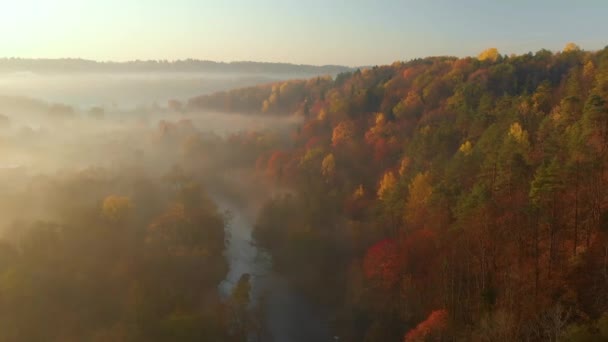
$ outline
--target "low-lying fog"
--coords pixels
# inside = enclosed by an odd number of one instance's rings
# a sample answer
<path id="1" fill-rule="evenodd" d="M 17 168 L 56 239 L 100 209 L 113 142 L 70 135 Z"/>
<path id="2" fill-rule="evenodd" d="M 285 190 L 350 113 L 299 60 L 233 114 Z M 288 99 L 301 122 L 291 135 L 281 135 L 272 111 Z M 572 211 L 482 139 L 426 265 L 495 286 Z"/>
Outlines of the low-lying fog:
<path id="1" fill-rule="evenodd" d="M 199 80 L 196 75 L 164 74 L 85 75 L 79 74 L 60 76 L 56 75 L 36 76 L 24 74 L 1 79 L 0 84 L 0 208 L 4 214 L 0 221 L 0 229 L 25 216 L 30 220 L 47 218 L 13 212 L 13 204 L 19 202 L 10 194 L 20 194 L 20 199 L 24 202 L 33 197 L 47 197 L 52 195 L 29 191 L 33 180 L 43 175 L 52 178 L 62 174 L 79 172 L 90 169 L 101 169 L 123 172 L 137 168 L 143 169 L 147 176 L 160 177 L 175 164 L 196 163 L 193 167 L 202 174 L 201 169 L 218 168 L 229 159 L 243 160 L 243 165 L 256 163 L 245 160 L 248 156 L 238 156 L 240 152 L 230 147 L 226 138 L 239 132 L 264 132 L 278 138 L 299 120 L 291 116 L 277 117 L 262 117 L 253 115 L 187 111 L 181 106 L 170 105 L 167 101 L 155 102 L 161 97 L 186 99 L 192 96 L 235 84 L 243 85 L 243 79 L 236 80 L 228 76 L 217 76 L 213 79 Z M 85 103 L 100 103 L 108 100 L 115 104 L 90 106 Z M 148 99 L 154 100 L 144 105 L 133 106 L 133 103 Z M 209 86 L 196 87 L 201 82 L 209 82 Z"/>
<path id="2" fill-rule="evenodd" d="M 212 218 L 204 202 L 191 195 L 202 188 L 201 195 L 216 202 L 219 212 L 230 210 L 223 237 L 211 237 L 199 243 L 207 255 L 204 267 L 184 271 L 186 276 L 214 279 L 205 293 L 214 293 L 229 296 L 244 273 L 251 274 L 253 305 L 264 295 L 264 304 L 259 304 L 259 309 L 265 312 L 259 331 L 267 331 L 279 341 L 311 340 L 305 336 L 327 336 L 326 325 L 315 309 L 266 264 L 259 264 L 257 247 L 252 237 L 256 209 L 266 200 L 271 191 L 255 177 L 256 158 L 275 146 L 282 145 L 300 119 L 292 115 L 268 116 L 198 111 L 191 111 L 179 101 L 214 90 L 259 82 L 255 79 L 223 77 L 202 79 L 197 75 L 156 74 L 43 76 L 20 74 L 0 79 L 0 238 L 16 244 L 37 244 L 32 253 L 38 256 L 36 248 L 44 249 L 54 242 L 41 234 L 66 230 L 63 239 L 77 241 L 77 247 L 86 240 L 105 257 L 87 255 L 88 259 L 102 259 L 114 252 L 106 245 L 127 239 L 131 245 L 126 250 L 142 248 L 136 237 L 146 236 L 144 243 L 154 236 L 157 222 L 171 222 L 186 204 L 204 205 L 195 218 Z M 129 232 L 106 241 L 93 236 L 108 233 L 93 226 L 106 224 L 124 209 L 133 214 L 116 226 Z M 53 245 L 70 258 L 85 256 L 87 252 L 77 252 Z M 75 267 L 81 265 L 75 261 L 64 261 L 60 267 Z M 33 330 L 33 334 L 56 330 L 52 326 Z M 149 323 L 150 334 L 154 334 L 160 323 Z M 199 226 L 212 233 L 213 225 L 208 222 Z M 29 325 L 29 319 L 18 316 L 14 321 Z M 155 294 L 148 302 L 155 303 L 162 300 Z M 22 336 L 17 328 L 7 336 Z M 69 281 L 74 275 L 66 273 L 61 280 Z M 92 267 L 91 272 L 105 272 L 104 268 Z M 153 272 L 164 274 L 170 271 L 160 268 Z M 53 305 L 43 305 L 36 311 L 49 309 Z M 96 273 L 90 279 L 106 279 Z M 41 284 L 36 293 L 48 289 Z M 73 334 L 80 329 L 70 328 L 68 333 Z M 53 296 L 39 294 L 45 300 Z M 219 309 L 209 317 L 218 317 Z M 223 305 L 230 307 L 230 298 Z M 224 266 L 230 271 L 223 275 Z M 83 337 L 90 332 L 84 328 Z M 205 309 L 214 310 L 210 304 Z"/>
<path id="3" fill-rule="evenodd" d="M 182 100 L 199 95 L 225 90 L 297 77 L 299 75 L 273 74 L 202 73 L 179 72 L 81 73 L 48 73 L 13 72 L 0 74 L 0 95 L 21 96 L 52 102 L 66 103 L 78 107 L 101 106 L 114 106 L 122 108 L 154 104 L 162 104 L 171 99 Z"/>

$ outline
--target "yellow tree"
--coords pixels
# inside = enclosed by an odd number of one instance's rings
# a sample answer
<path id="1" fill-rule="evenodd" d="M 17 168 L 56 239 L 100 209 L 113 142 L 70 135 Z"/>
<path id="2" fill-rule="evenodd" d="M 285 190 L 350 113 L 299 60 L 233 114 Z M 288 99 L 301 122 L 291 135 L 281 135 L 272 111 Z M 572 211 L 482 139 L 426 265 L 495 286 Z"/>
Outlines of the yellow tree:
<path id="1" fill-rule="evenodd" d="M 510 126 L 508 136 L 517 142 L 517 143 L 525 145 L 529 145 L 528 133 L 522 127 L 517 121 Z"/>
<path id="2" fill-rule="evenodd" d="M 424 227 L 428 211 L 428 206 L 433 190 L 430 180 L 430 175 L 427 171 L 426 173 L 418 173 L 414 178 L 408 187 L 409 193 L 405 208 L 405 222 L 412 227 Z"/>
<path id="3" fill-rule="evenodd" d="M 410 158 L 406 156 L 405 156 L 401 159 L 399 171 L 400 176 L 404 176 L 408 170 L 411 162 Z"/>
<path id="4" fill-rule="evenodd" d="M 133 209 L 133 205 L 129 197 L 124 196 L 110 195 L 105 198 L 102 205 L 102 216 L 108 220 L 112 222 L 122 222 L 127 219 Z"/>
<path id="5" fill-rule="evenodd" d="M 334 155 L 330 152 L 322 161 L 321 170 L 322 174 L 325 178 L 327 181 L 332 180 L 335 174 L 335 169 L 336 165 Z"/>
<path id="6" fill-rule="evenodd" d="M 386 172 L 385 172 L 379 183 L 379 185 L 377 193 L 379 199 L 383 200 L 387 199 L 388 195 L 395 187 L 397 183 L 397 179 L 392 171 L 388 171 Z"/>
<path id="7" fill-rule="evenodd" d="M 463 155 L 468 156 L 472 154 L 472 146 L 471 142 L 467 140 L 459 147 L 459 153 L 460 151 Z"/>
<path id="8" fill-rule="evenodd" d="M 576 44 L 572 42 L 568 42 L 570 43 L 567 43 L 563 50 L 563 52 L 569 52 L 576 51 L 580 51 L 580 47 Z"/>
<path id="9" fill-rule="evenodd" d="M 500 55 L 498 50 L 495 48 L 490 48 L 485 50 L 478 55 L 478 60 L 483 61 L 488 60 L 494 62 L 498 59 Z"/>
<path id="10" fill-rule="evenodd" d="M 353 199 L 360 199 L 364 197 L 365 195 L 365 191 L 362 184 L 360 184 L 353 193 L 352 196 Z"/>

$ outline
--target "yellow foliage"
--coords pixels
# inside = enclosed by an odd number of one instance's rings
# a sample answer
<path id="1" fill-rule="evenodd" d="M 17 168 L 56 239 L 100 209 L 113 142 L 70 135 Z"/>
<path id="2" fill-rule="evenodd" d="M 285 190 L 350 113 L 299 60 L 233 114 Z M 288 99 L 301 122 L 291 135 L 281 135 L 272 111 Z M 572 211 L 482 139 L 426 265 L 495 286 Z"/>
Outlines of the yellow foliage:
<path id="1" fill-rule="evenodd" d="M 324 108 L 319 111 L 317 118 L 320 121 L 324 121 L 327 117 L 327 112 Z"/>
<path id="2" fill-rule="evenodd" d="M 424 225 L 425 214 L 427 210 L 427 206 L 432 196 L 433 190 L 430 180 L 430 175 L 427 171 L 426 173 L 418 173 L 414 178 L 408 187 L 409 193 L 405 209 L 405 218 L 407 223 L 414 225 Z"/>
<path id="3" fill-rule="evenodd" d="M 397 183 L 397 179 L 392 171 L 387 171 L 383 176 L 381 180 L 380 179 L 379 187 L 377 193 L 378 198 L 382 200 L 386 199 L 387 195 L 394 189 Z"/>
<path id="4" fill-rule="evenodd" d="M 359 199 L 363 197 L 364 197 L 365 193 L 364 189 L 362 185 L 359 185 L 352 195 L 354 199 Z"/>
<path id="5" fill-rule="evenodd" d="M 109 220 L 114 222 L 119 221 L 126 219 L 132 210 L 133 206 L 131 201 L 129 197 L 124 196 L 110 195 L 105 198 L 102 205 L 102 216 Z"/>
<path id="6" fill-rule="evenodd" d="M 481 61 L 488 60 L 495 62 L 498 58 L 500 56 L 498 50 L 495 48 L 490 48 L 485 50 L 478 55 L 478 59 Z"/>
<path id="7" fill-rule="evenodd" d="M 420 129 L 420 134 L 424 136 L 425 136 L 429 135 L 431 131 L 431 127 L 428 125 L 426 125 L 421 128 Z"/>
<path id="8" fill-rule="evenodd" d="M 325 157 L 322 162 L 321 169 L 322 174 L 327 178 L 332 178 L 335 174 L 335 169 L 336 165 L 334 155 L 331 153 L 326 156 Z"/>
<path id="9" fill-rule="evenodd" d="M 560 106 L 557 106 L 553 108 L 550 114 L 551 119 L 556 122 L 558 122 L 565 118 L 564 117 Z"/>
<path id="10" fill-rule="evenodd" d="M 267 113 L 268 112 L 270 108 L 270 104 L 268 100 L 264 100 L 263 103 L 262 107 L 262 111 L 263 113 Z"/>
<path id="11" fill-rule="evenodd" d="M 472 152 L 472 146 L 471 142 L 467 140 L 459 147 L 459 151 L 466 156 L 469 156 Z"/>
<path id="12" fill-rule="evenodd" d="M 300 166 L 306 165 L 314 160 L 315 160 L 323 154 L 323 148 L 319 147 L 315 147 L 317 148 L 312 148 L 308 150 L 307 151 L 300 161 Z"/>
<path id="13" fill-rule="evenodd" d="M 406 173 L 409 167 L 410 163 L 410 158 L 406 156 L 404 157 L 403 157 L 400 163 L 400 165 L 399 174 L 402 176 Z"/>
<path id="14" fill-rule="evenodd" d="M 386 121 L 385 115 L 382 113 L 377 113 L 375 118 L 375 122 L 376 126 L 383 126 Z"/>
<path id="15" fill-rule="evenodd" d="M 595 74 L 595 67 L 592 61 L 590 59 L 584 66 L 583 70 L 583 74 L 584 78 L 588 80 L 592 80 Z"/>
<path id="16" fill-rule="evenodd" d="M 510 127 L 508 135 L 512 138 L 519 143 L 523 144 L 528 143 L 528 134 L 521 126 L 518 122 L 514 122 Z"/>
<path id="17" fill-rule="evenodd" d="M 580 47 L 576 44 L 572 42 L 568 42 L 570 43 L 567 43 L 563 50 L 563 52 L 580 51 Z"/>

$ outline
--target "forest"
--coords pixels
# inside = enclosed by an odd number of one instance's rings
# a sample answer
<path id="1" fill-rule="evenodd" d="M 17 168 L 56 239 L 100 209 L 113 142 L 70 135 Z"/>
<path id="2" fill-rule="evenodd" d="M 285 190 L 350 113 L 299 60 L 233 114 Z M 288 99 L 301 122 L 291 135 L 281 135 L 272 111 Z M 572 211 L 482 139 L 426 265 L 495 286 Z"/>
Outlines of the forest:
<path id="1" fill-rule="evenodd" d="M 215 133 L 198 129 L 195 122 L 175 113 L 165 114 L 166 120 L 155 120 L 140 111 L 114 113 L 95 108 L 84 112 L 69 106 L 24 99 L 0 98 L 0 106 L 8 112 L 0 116 L 0 155 L 4 161 L 13 158 L 22 163 L 0 164 L 0 341 L 245 341 L 248 335 L 261 333 L 260 321 L 254 317 L 249 275 L 244 274 L 223 294 L 218 288 L 227 278 L 229 261 L 225 252 L 229 237 L 230 213 L 220 210 L 212 197 L 219 191 L 230 197 L 229 187 L 223 184 L 226 170 L 238 170 L 243 163 L 253 162 L 239 149 L 230 147 Z M 206 116 L 207 128 L 218 117 Z M 232 118 L 231 124 L 236 127 L 235 121 L 249 123 L 241 118 Z M 153 121 L 151 125 L 142 124 L 143 118 Z M 216 127 L 227 125 L 218 121 Z"/>
<path id="2" fill-rule="evenodd" d="M 608 341 L 608 90 L 608 48 L 598 51 L 584 51 L 571 42 L 559 53 L 546 50 L 520 55 L 502 55 L 493 47 L 472 58 L 430 57 L 343 73 L 336 76 L 281 82 L 196 97 L 187 102 L 189 108 L 279 116 L 296 115 L 304 120 L 291 134 L 289 143 L 262 149 L 255 163 L 257 178 L 268 180 L 285 190 L 265 203 L 259 214 L 254 233 L 257 241 L 272 253 L 276 268 L 312 300 L 330 309 L 332 331 L 344 341 Z M 257 137 L 251 135 L 234 136 L 232 144 L 255 145 Z"/>
<path id="3" fill-rule="evenodd" d="M 185 101 L 172 100 L 161 114 L 131 113 L 131 119 L 95 107 L 84 113 L 66 106 L 29 102 L 48 123 L 45 129 L 15 128 L 18 119 L 7 112 L 0 116 L 0 153 L 29 153 L 43 161 L 61 152 L 62 162 L 44 163 L 45 171 L 25 172 L 18 166 L 0 166 L 0 229 L 0 341 L 267 341 L 259 303 L 251 297 L 256 275 L 243 274 L 226 297 L 217 291 L 229 270 L 226 249 L 231 214 L 220 211 L 213 197 L 219 192 L 256 211 L 253 239 L 272 257 L 272 268 L 325 313 L 333 340 L 361 342 L 392 341 L 608 341 L 608 50 L 586 51 L 571 43 L 558 53 L 546 50 L 519 55 L 503 55 L 493 47 L 474 57 L 431 57 L 348 71 L 336 75 L 276 82 L 198 96 Z M 263 118 L 264 124 L 251 122 L 220 135 L 213 133 L 211 117 L 238 118 L 223 125 L 240 125 L 248 118 Z"/>

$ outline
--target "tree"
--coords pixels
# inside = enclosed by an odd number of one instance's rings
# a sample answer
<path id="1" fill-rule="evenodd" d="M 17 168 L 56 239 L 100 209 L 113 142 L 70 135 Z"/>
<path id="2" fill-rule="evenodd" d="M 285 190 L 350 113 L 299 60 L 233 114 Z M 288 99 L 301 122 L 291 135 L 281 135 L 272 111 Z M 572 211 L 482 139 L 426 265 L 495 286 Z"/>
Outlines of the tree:
<path id="1" fill-rule="evenodd" d="M 404 342 L 413 342 L 436 341 L 440 341 L 442 333 L 447 329 L 448 321 L 448 314 L 447 310 L 444 309 L 440 310 L 436 310 L 430 313 L 428 317 L 405 335 Z"/>
<path id="2" fill-rule="evenodd" d="M 380 200 L 386 200 L 389 194 L 394 190 L 397 183 L 397 180 L 395 176 L 393 171 L 386 171 L 380 181 L 378 187 L 377 195 Z"/>
<path id="3" fill-rule="evenodd" d="M 355 127 L 352 121 L 342 121 L 333 129 L 332 140 L 332 145 L 335 147 L 343 145 L 347 145 L 351 143 L 354 137 L 355 133 Z"/>
<path id="4" fill-rule="evenodd" d="M 423 227 L 429 211 L 428 205 L 430 201 L 433 192 L 433 188 L 430 182 L 430 175 L 427 171 L 426 173 L 418 173 L 414 178 L 408 187 L 408 196 L 405 208 L 405 222 L 409 224 L 413 228 Z"/>
<path id="5" fill-rule="evenodd" d="M 102 216 L 111 222 L 116 223 L 124 222 L 129 216 L 133 208 L 133 205 L 129 197 L 123 196 L 114 195 L 110 195 L 105 198 L 102 205 Z"/>
<path id="6" fill-rule="evenodd" d="M 324 177 L 325 177 L 326 181 L 329 181 L 334 178 L 336 171 L 336 164 L 334 156 L 331 152 L 329 154 L 325 156 L 322 162 L 321 167 L 321 172 Z"/>
<path id="7" fill-rule="evenodd" d="M 487 60 L 492 62 L 496 62 L 500 56 L 499 51 L 495 48 L 490 48 L 483 51 L 478 55 L 478 59 L 481 61 L 485 61 Z"/>
<path id="8" fill-rule="evenodd" d="M 533 181 L 530 188 L 530 196 L 532 203 L 541 213 L 546 223 L 549 227 L 549 264 L 548 271 L 549 277 L 551 277 L 555 256 L 555 249 L 556 243 L 555 239 L 558 228 L 558 224 L 559 220 L 558 197 L 559 192 L 563 187 L 561 172 L 558 160 L 555 158 L 551 161 L 540 166 L 537 170 Z"/>
<path id="9" fill-rule="evenodd" d="M 462 144 L 461 144 L 459 148 L 459 152 L 466 156 L 470 156 L 472 152 L 472 146 L 471 142 L 467 140 Z"/>
<path id="10" fill-rule="evenodd" d="M 563 52 L 569 52 L 580 51 L 580 47 L 576 44 L 572 42 L 570 42 L 566 44 L 563 50 Z"/>
<path id="11" fill-rule="evenodd" d="M 393 240 L 387 239 L 376 243 L 367 250 L 363 263 L 363 267 L 364 273 L 367 279 L 372 281 L 381 288 L 388 289 L 392 287 L 398 283 L 400 275 L 400 269 L 402 265 L 398 246 Z"/>

